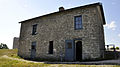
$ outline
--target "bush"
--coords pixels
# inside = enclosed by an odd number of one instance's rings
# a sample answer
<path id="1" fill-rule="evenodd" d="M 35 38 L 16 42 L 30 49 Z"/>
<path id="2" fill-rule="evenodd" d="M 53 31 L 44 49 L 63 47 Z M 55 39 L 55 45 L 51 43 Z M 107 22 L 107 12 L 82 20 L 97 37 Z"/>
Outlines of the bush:
<path id="1" fill-rule="evenodd" d="M 119 47 L 116 47 L 116 50 L 119 50 Z"/>
<path id="2" fill-rule="evenodd" d="M 7 45 L 2 43 L 0 45 L 0 49 L 9 49 Z"/>

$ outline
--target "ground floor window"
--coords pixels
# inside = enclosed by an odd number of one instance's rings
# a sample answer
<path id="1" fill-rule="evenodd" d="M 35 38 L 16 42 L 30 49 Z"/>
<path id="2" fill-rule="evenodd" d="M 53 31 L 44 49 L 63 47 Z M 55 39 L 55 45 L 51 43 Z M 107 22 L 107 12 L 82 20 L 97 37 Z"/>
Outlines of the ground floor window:
<path id="1" fill-rule="evenodd" d="M 53 41 L 49 41 L 49 52 L 48 50 L 49 54 L 53 54 Z"/>

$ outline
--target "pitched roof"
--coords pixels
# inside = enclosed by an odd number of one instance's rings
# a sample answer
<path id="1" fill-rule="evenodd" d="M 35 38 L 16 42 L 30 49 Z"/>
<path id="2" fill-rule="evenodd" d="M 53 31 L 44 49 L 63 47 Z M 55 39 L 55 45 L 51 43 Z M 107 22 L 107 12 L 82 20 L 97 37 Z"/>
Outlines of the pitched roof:
<path id="1" fill-rule="evenodd" d="M 72 8 L 61 11 L 59 11 L 51 13 L 44 15 L 36 17 L 29 19 L 19 22 L 20 23 L 21 23 L 31 20 L 35 19 L 46 16 L 59 13 L 67 11 L 76 9 L 81 8 L 92 6 L 100 6 L 101 14 L 102 14 L 103 24 L 106 24 L 104 14 L 102 3 L 98 2 L 98 3 L 91 4 L 82 6 Z"/>

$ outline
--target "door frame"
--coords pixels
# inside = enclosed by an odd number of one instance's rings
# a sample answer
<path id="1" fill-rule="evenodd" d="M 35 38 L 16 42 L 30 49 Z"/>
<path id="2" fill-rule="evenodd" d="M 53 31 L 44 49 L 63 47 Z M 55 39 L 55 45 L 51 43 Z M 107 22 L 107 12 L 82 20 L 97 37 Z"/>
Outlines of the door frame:
<path id="1" fill-rule="evenodd" d="M 75 49 L 74 44 L 74 40 L 65 40 L 65 60 L 70 61 L 74 61 L 74 51 Z M 71 52 L 72 51 L 71 57 L 73 58 L 69 59 L 67 58 L 68 56 L 66 55 L 70 53 L 66 53 L 69 52 L 67 51 L 71 49 L 68 49 L 68 47 L 67 43 L 69 42 L 73 43 L 72 44 Z"/>
<path id="2" fill-rule="evenodd" d="M 75 38 L 74 40 L 73 38 L 74 44 L 74 59 L 76 62 L 76 45 L 75 41 L 78 40 L 82 42 L 82 38 Z"/>
<path id="3" fill-rule="evenodd" d="M 76 45 L 75 41 L 78 40 L 82 42 L 82 38 L 75 38 L 73 39 L 69 40 L 71 39 L 67 40 L 65 40 L 65 58 L 66 56 L 66 42 L 68 41 L 72 41 L 73 43 L 72 48 L 73 46 L 73 61 L 76 61 Z M 83 45 L 83 44 L 82 43 L 82 45 Z M 65 59 L 66 61 L 66 58 Z"/>
<path id="4" fill-rule="evenodd" d="M 36 42 L 32 42 L 31 47 L 31 51 L 30 58 L 33 59 L 35 58 L 36 54 Z M 33 58 L 33 56 L 32 52 L 33 54 L 32 50 L 33 52 L 32 46 L 35 46 L 35 50 L 34 48 L 35 52 L 34 54 L 35 54 Z"/>

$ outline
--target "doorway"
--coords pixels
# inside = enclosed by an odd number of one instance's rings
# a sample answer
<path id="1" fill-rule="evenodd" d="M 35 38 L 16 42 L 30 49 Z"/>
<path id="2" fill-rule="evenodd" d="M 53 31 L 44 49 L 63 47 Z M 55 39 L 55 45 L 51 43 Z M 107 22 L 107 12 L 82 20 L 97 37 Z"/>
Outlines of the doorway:
<path id="1" fill-rule="evenodd" d="M 32 42 L 31 49 L 31 59 L 34 59 L 36 55 L 36 42 Z"/>
<path id="2" fill-rule="evenodd" d="M 82 59 L 82 41 L 77 41 L 76 44 L 76 61 L 81 61 Z"/>
<path id="3" fill-rule="evenodd" d="M 65 43 L 66 43 L 65 46 L 65 60 L 68 61 L 81 61 L 82 59 L 82 40 L 80 39 L 75 39 L 73 40 L 66 40 Z"/>
<path id="4" fill-rule="evenodd" d="M 66 40 L 65 43 L 66 43 L 65 46 L 65 60 L 68 61 L 74 61 L 74 43 L 73 42 L 75 41 L 71 40 Z"/>

